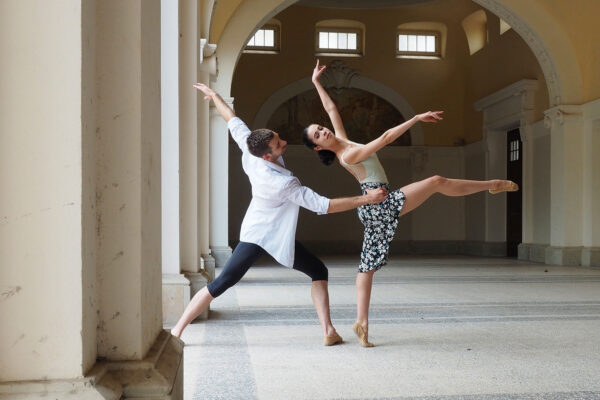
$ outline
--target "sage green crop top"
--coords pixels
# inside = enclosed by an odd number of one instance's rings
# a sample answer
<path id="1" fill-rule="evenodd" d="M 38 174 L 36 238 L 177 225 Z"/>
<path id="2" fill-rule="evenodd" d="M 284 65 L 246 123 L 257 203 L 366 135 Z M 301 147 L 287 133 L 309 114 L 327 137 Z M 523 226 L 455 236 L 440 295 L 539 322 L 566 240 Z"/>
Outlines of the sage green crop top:
<path id="1" fill-rule="evenodd" d="M 364 183 L 374 182 L 381 183 L 389 183 L 384 170 L 375 152 L 369 156 L 369 157 L 362 161 L 354 164 L 347 163 L 344 159 L 345 154 L 351 147 L 349 146 L 342 155 L 341 162 L 352 171 L 361 184 Z M 348 142 L 362 147 L 362 144 L 352 142 Z"/>

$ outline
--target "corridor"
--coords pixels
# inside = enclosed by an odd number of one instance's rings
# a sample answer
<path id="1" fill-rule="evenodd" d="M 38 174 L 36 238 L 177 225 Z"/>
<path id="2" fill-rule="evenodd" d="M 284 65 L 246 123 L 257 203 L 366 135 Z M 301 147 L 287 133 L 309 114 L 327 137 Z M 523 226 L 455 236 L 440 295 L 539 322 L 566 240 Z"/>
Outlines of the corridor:
<path id="1" fill-rule="evenodd" d="M 209 321 L 193 323 L 184 333 L 184 377 L 185 399 L 460 399 L 600 399 L 600 269 L 551 266 L 507 259 L 459 257 L 423 257 L 396 257 L 375 276 L 371 307 L 370 338 L 378 347 L 367 349 L 359 347 L 351 328 L 355 315 L 355 258 L 324 258 L 330 272 L 330 292 L 333 322 L 346 343 L 330 348 L 323 347 L 321 331 L 310 298 L 310 285 L 302 274 L 278 267 L 271 260 L 253 267 L 239 284 L 213 302 Z"/>

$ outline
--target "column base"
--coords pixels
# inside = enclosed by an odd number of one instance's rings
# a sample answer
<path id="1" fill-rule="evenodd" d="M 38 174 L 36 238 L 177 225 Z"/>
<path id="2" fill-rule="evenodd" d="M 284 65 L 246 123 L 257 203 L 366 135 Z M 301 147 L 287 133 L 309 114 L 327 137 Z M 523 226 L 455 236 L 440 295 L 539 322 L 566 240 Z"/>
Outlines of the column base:
<path id="1" fill-rule="evenodd" d="M 564 247 L 548 246 L 545 250 L 545 263 L 551 265 L 577 266 L 581 265 L 582 257 L 582 247 Z"/>
<path id="2" fill-rule="evenodd" d="M 184 345 L 182 341 L 174 337 L 169 332 L 162 330 L 144 359 L 139 361 L 109 361 L 105 362 L 113 378 L 123 389 L 123 399 L 132 398 L 171 400 L 183 400 L 183 349 Z"/>
<path id="3" fill-rule="evenodd" d="M 107 361 L 97 362 L 85 377 L 71 380 L 59 380 L 14 382 L 0 383 L 0 399 L 27 399 L 47 397 L 74 400 L 102 400 L 107 399 L 114 400 L 131 398 L 142 399 L 179 400 L 183 399 L 183 342 L 163 330 L 159 333 L 158 337 L 143 360 Z"/>
<path id="4" fill-rule="evenodd" d="M 189 280 L 190 284 L 190 299 L 195 296 L 195 294 L 207 285 L 209 282 L 204 272 L 198 273 L 185 272 L 185 277 Z M 208 308 L 200 314 L 195 320 L 204 320 L 208 319 L 209 313 L 210 308 Z"/>
<path id="5" fill-rule="evenodd" d="M 123 390 L 120 384 L 111 375 L 107 366 L 96 364 L 85 377 L 68 380 L 43 380 L 31 381 L 9 382 L 0 383 L 0 400 L 21 400 L 47 397 L 52 399 L 83 400 L 117 400 L 122 398 Z"/>
<path id="6" fill-rule="evenodd" d="M 518 247 L 518 259 L 523 260 L 544 263 L 546 262 L 546 249 L 549 245 L 541 244 L 525 243 L 521 243 Z"/>
<path id="7" fill-rule="evenodd" d="M 163 325 L 174 325 L 182 315 L 191 298 L 190 293 L 190 282 L 183 274 L 162 274 L 162 299 L 163 321 Z"/>
<path id="8" fill-rule="evenodd" d="M 209 283 L 210 282 L 215 279 L 215 258 L 208 254 L 201 254 L 201 261 L 200 263 L 203 270 L 206 274 Z"/>
<path id="9" fill-rule="evenodd" d="M 581 257 L 582 258 L 581 263 L 583 266 L 594 267 L 600 267 L 600 247 L 583 247 Z"/>
<path id="10" fill-rule="evenodd" d="M 211 253 L 215 260 L 216 267 L 223 267 L 226 263 L 232 253 L 231 247 L 227 246 L 211 246 Z"/>

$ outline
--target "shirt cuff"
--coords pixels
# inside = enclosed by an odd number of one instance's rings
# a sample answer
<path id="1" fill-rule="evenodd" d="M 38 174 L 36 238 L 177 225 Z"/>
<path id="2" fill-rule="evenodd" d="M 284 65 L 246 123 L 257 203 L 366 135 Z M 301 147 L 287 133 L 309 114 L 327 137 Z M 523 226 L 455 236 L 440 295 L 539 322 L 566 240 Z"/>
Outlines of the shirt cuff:
<path id="1" fill-rule="evenodd" d="M 329 206 L 330 202 L 330 199 L 325 197 L 322 197 L 321 202 L 321 206 L 320 211 L 317 212 L 318 215 L 324 215 L 328 213 Z"/>

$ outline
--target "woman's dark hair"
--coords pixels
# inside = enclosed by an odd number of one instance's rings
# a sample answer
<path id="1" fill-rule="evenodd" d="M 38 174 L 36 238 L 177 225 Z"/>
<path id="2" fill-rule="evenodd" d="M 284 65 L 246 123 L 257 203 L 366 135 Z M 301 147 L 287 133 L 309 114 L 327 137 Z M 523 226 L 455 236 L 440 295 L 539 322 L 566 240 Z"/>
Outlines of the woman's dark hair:
<path id="1" fill-rule="evenodd" d="M 320 160 L 327 166 L 332 164 L 336 157 L 335 153 L 329 150 L 318 150 L 317 152 Z M 309 149 L 313 150 L 317 145 L 308 137 L 308 131 L 309 127 L 306 127 L 302 133 L 302 141 Z"/>

